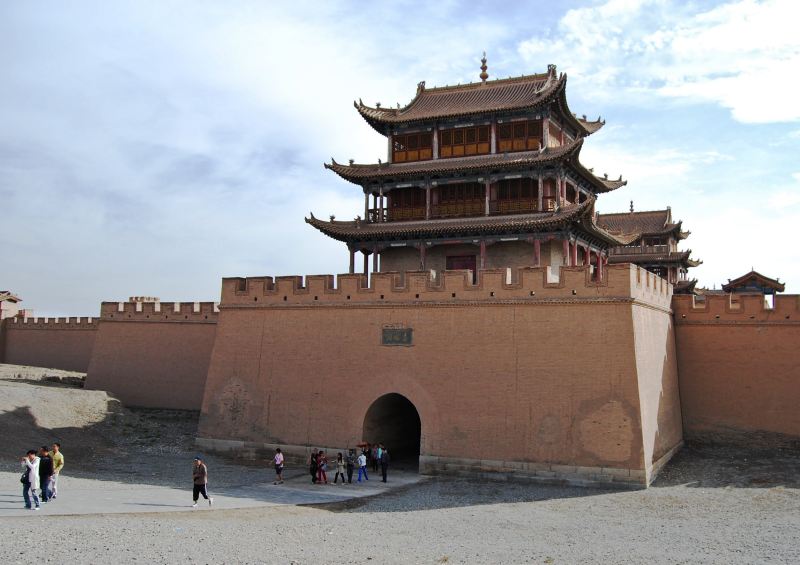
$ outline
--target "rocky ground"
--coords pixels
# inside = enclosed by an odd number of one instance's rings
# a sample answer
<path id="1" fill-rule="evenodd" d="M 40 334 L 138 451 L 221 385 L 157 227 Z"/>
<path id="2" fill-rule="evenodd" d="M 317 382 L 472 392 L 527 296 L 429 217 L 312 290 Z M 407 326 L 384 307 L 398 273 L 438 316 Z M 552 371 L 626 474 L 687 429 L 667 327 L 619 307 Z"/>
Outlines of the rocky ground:
<path id="1" fill-rule="evenodd" d="M 649 490 L 623 492 L 436 478 L 369 498 L 324 505 L 271 507 L 182 513 L 49 516 L 36 513 L 16 518 L 0 516 L 0 562 L 135 563 L 707 563 L 800 563 L 800 452 L 794 448 L 726 447 L 693 443 L 677 455 Z M 19 451 L 29 444 L 62 439 L 69 458 L 69 472 L 84 477 L 146 485 L 183 485 L 187 462 L 195 452 L 190 445 L 197 415 L 179 412 L 126 410 L 102 393 L 42 381 L 32 376 L 17 378 L 0 365 L 0 403 L 0 453 L 3 469 L 16 469 Z M 264 466 L 211 458 L 217 479 L 232 485 L 263 479 Z M 55 402 L 62 407 L 47 410 Z"/>

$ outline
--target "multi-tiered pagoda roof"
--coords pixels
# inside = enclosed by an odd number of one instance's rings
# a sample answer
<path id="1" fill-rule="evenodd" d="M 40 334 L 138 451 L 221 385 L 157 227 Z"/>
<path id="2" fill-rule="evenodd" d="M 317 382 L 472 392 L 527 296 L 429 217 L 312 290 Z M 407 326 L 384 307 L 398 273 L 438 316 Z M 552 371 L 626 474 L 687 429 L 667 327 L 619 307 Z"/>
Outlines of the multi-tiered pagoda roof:
<path id="1" fill-rule="evenodd" d="M 594 207 L 597 196 L 625 185 L 627 181 L 596 175 L 578 159 L 585 138 L 603 127 L 603 119 L 591 120 L 571 113 L 566 98 L 567 77 L 551 64 L 545 73 L 489 81 L 484 58 L 480 82 L 434 88 L 419 83 L 415 97 L 405 106 L 392 108 L 354 103 L 359 114 L 377 131 L 388 138 L 389 147 L 386 160 L 368 164 L 332 162 L 324 165 L 342 178 L 361 187 L 365 196 L 364 214 L 349 221 L 321 220 L 313 215 L 305 221 L 328 236 L 347 243 L 352 254 L 357 251 L 387 259 L 387 268 L 401 265 L 399 246 L 420 249 L 419 267 L 425 267 L 426 249 L 458 244 L 480 245 L 480 267 L 491 263 L 484 246 L 511 241 L 524 241 L 536 248 L 531 264 L 540 265 L 542 245 L 549 246 L 545 254 L 553 265 L 603 264 L 608 248 L 626 243 L 596 223 Z"/>

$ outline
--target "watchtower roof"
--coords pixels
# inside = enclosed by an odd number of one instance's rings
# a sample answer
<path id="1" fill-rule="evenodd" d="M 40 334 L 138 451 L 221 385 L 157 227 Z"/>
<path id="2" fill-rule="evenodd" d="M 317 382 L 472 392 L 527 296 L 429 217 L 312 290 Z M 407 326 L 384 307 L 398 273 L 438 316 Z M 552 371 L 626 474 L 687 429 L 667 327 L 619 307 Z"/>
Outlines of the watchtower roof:
<path id="1" fill-rule="evenodd" d="M 361 100 L 353 103 L 357 110 L 372 127 L 383 134 L 386 125 L 396 125 L 428 121 L 436 119 L 466 117 L 476 115 L 544 107 L 553 102 L 558 102 L 568 120 L 584 135 L 588 135 L 601 128 L 604 123 L 601 119 L 594 121 L 578 118 L 569 112 L 565 98 L 566 74 L 557 75 L 555 65 L 550 65 L 548 71 L 544 73 L 451 86 L 426 88 L 424 80 L 419 83 L 415 97 L 404 107 L 390 108 L 366 106 Z"/>
<path id="2" fill-rule="evenodd" d="M 765 289 L 771 289 L 777 292 L 783 292 L 785 289 L 785 284 L 776 279 L 772 279 L 753 270 L 733 280 L 729 280 L 727 284 L 722 285 L 723 292 L 732 292 L 738 289 L 749 287 L 757 287 Z"/>
<path id="3" fill-rule="evenodd" d="M 673 222 L 670 208 L 663 210 L 657 210 L 636 212 L 600 214 L 598 218 L 598 224 L 611 233 L 629 236 L 637 236 L 632 239 L 634 240 L 643 235 L 665 235 L 674 232 L 677 239 L 685 239 L 690 233 L 681 231 L 682 221 Z"/>

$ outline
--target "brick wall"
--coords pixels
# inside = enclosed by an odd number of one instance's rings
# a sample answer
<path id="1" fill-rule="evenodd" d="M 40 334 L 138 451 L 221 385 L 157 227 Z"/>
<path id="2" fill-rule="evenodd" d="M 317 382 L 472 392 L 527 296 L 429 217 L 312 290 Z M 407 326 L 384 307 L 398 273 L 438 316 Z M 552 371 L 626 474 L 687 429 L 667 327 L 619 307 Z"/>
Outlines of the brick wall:
<path id="1" fill-rule="evenodd" d="M 227 440 L 299 446 L 353 446 L 362 440 L 365 415 L 371 404 L 386 393 L 400 393 L 413 403 L 421 418 L 421 461 L 432 469 L 463 468 L 529 472 L 546 477 L 574 474 L 589 469 L 594 479 L 642 482 L 653 458 L 680 443 L 680 422 L 669 422 L 675 415 L 674 346 L 668 341 L 670 286 L 633 266 L 611 266 L 604 284 L 593 284 L 583 268 L 563 268 L 559 284 L 546 284 L 544 269 L 519 269 L 514 284 L 505 284 L 505 270 L 481 272 L 474 286 L 464 272 L 445 272 L 433 282 L 425 273 L 377 274 L 368 288 L 360 275 L 293 277 L 224 279 L 216 343 L 209 370 L 198 435 L 208 445 Z M 381 335 L 385 327 L 413 329 L 413 346 L 382 346 Z M 636 346 L 638 335 L 652 322 L 659 327 L 645 338 L 659 353 L 651 356 Z M 666 391 L 665 409 L 659 409 L 651 394 L 656 385 Z M 646 381 L 647 406 L 640 405 L 640 372 Z M 634 309 L 647 309 L 635 324 Z M 642 419 L 647 419 L 647 438 L 642 435 Z"/>
<path id="2" fill-rule="evenodd" d="M 765 309 L 763 297 L 758 295 L 709 295 L 702 302 L 690 296 L 675 296 L 673 302 L 684 427 L 687 437 L 726 437 L 731 439 L 751 433 L 764 432 L 800 438 L 800 347 L 800 295 L 775 296 L 774 309 Z"/>
<path id="3" fill-rule="evenodd" d="M 65 318 L 8 318 L 2 321 L 0 341 L 0 361 L 11 364 L 26 365 L 83 372 L 87 372 L 98 328 L 97 319 L 87 318 Z"/>
<path id="4" fill-rule="evenodd" d="M 94 351 L 88 371 L 85 387 L 109 391 L 126 405 L 159 408 L 200 409 L 209 361 L 215 337 L 218 312 L 214 303 L 128 303 L 104 302 L 101 307 L 101 319 Z"/>

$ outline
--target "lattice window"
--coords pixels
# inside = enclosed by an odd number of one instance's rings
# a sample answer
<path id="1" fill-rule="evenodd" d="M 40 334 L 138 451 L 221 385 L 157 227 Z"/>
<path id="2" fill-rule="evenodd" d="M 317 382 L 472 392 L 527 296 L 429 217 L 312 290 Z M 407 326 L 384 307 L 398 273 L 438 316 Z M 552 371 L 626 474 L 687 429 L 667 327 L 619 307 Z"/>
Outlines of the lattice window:
<path id="1" fill-rule="evenodd" d="M 393 162 L 405 162 L 432 159 L 432 133 L 428 132 L 419 132 L 393 136 Z"/>
<path id="2" fill-rule="evenodd" d="M 528 121 L 523 121 L 504 123 L 498 125 L 498 152 L 507 152 L 531 150 L 535 150 L 540 148 L 542 140 L 542 120 L 530 120 Z"/>
<path id="3" fill-rule="evenodd" d="M 464 156 L 490 153 L 489 136 L 489 125 L 472 127 L 448 129 L 440 131 L 440 140 L 439 155 L 443 158 Z"/>

